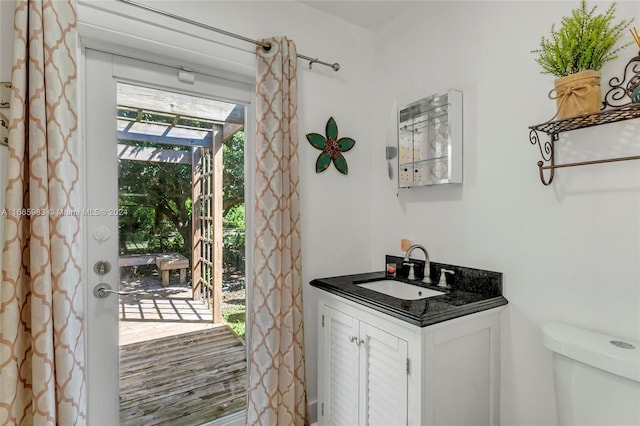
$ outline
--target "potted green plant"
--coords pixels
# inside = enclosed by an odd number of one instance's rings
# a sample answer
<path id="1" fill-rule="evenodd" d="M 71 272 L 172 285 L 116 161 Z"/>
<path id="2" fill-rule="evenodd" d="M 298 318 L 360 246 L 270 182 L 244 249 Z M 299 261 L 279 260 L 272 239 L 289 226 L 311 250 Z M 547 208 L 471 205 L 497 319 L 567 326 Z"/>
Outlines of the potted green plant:
<path id="1" fill-rule="evenodd" d="M 571 15 L 562 18 L 558 30 L 554 24 L 551 28 L 551 38 L 542 37 L 539 48 L 531 52 L 537 54 L 536 60 L 542 68 L 542 73 L 548 73 L 556 76 L 555 87 L 549 94 L 549 98 L 556 99 L 557 107 L 557 117 L 561 119 L 599 111 L 601 106 L 600 71 L 604 63 L 616 59 L 618 52 L 633 41 L 615 48 L 618 41 L 633 19 L 623 20 L 615 24 L 616 3 L 612 3 L 603 15 L 596 13 L 597 6 L 587 10 L 586 0 L 582 0 L 580 7 L 572 10 Z"/>

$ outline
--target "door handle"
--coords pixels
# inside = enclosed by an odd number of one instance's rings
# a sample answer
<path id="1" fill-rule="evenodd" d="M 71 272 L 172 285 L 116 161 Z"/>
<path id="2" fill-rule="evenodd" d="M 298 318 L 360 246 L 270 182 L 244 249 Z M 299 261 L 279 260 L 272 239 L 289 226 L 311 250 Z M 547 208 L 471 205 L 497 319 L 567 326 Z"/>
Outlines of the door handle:
<path id="1" fill-rule="evenodd" d="M 106 298 L 110 294 L 124 295 L 128 295 L 130 293 L 113 290 L 109 284 L 105 283 L 98 283 L 94 288 L 93 293 L 95 297 L 100 298 Z"/>

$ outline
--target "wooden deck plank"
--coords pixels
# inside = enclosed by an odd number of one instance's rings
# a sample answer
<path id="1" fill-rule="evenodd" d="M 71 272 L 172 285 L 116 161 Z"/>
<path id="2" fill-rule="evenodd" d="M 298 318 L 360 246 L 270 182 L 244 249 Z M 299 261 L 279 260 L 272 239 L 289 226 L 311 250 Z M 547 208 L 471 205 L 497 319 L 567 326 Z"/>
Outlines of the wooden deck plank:
<path id="1" fill-rule="evenodd" d="M 243 362 L 230 365 L 227 374 L 214 373 L 205 377 L 203 372 L 196 382 L 191 378 L 183 378 L 176 380 L 173 375 L 167 378 L 161 380 L 145 382 L 144 387 L 137 389 L 124 389 L 128 395 L 127 400 L 121 403 L 121 410 L 131 407 L 138 407 L 143 403 L 146 407 L 157 406 L 170 406 L 176 395 L 184 393 L 192 396 L 188 400 L 195 399 L 196 395 L 200 394 L 208 397 L 217 395 L 219 393 L 229 393 L 230 397 L 238 393 L 244 393 L 244 390 L 238 392 L 239 385 L 244 385 L 244 375 L 242 372 L 246 363 Z M 169 393 L 174 396 L 172 399 L 168 400 L 166 394 Z M 149 390 L 153 389 L 151 396 Z M 235 392 L 227 392 L 232 389 Z M 179 399 L 184 402 L 183 398 Z"/>
<path id="2" fill-rule="evenodd" d="M 152 345 L 153 341 L 147 341 L 151 344 L 150 349 L 143 348 L 137 349 L 136 353 L 126 354 L 127 346 L 121 348 L 121 355 L 120 357 L 121 363 L 127 363 L 127 370 L 121 367 L 121 371 L 133 374 L 139 369 L 144 370 L 150 366 L 148 360 L 141 359 L 138 353 L 140 351 L 144 351 L 153 357 L 155 363 L 151 366 L 155 369 L 162 369 L 171 364 L 175 358 L 185 351 L 185 347 L 171 349 L 160 346 L 156 347 Z M 191 354 L 190 358 L 183 363 L 184 368 L 191 363 L 196 363 L 211 357 L 218 357 L 219 355 L 232 354 L 236 352 L 239 346 L 243 347 L 245 346 L 235 344 L 235 341 L 229 339 L 221 340 L 213 338 L 211 342 L 205 342 L 201 345 L 190 345 L 189 341 L 184 344 L 190 346 L 188 350 Z M 213 350 L 218 351 L 213 354 Z"/>
<path id="3" fill-rule="evenodd" d="M 166 424 L 195 425 L 227 415 L 242 409 L 246 406 L 246 350 L 242 341 L 226 325 L 199 331 L 157 339 L 159 344 L 154 346 L 154 341 L 145 341 L 122 346 L 120 397 L 121 398 L 121 425 L 143 425 Z"/>
<path id="4" fill-rule="evenodd" d="M 245 390 L 238 390 L 240 386 L 245 386 L 244 376 L 239 374 L 231 374 L 226 376 L 211 377 L 206 380 L 201 380 L 197 384 L 180 382 L 176 383 L 174 387 L 160 386 L 151 386 L 155 384 L 149 384 L 149 389 L 144 390 L 139 390 L 137 394 L 131 393 L 132 397 L 121 404 L 120 411 L 127 411 L 132 408 L 137 408 L 143 405 L 147 412 L 156 410 L 160 407 L 167 407 L 178 401 L 182 404 L 188 403 L 197 404 L 199 399 L 210 399 L 217 396 L 237 397 L 239 395 L 244 395 Z M 166 393 L 168 392 L 172 395 L 170 399 L 159 393 Z M 150 388 L 154 389 L 153 397 L 148 397 Z M 189 396 L 188 398 L 176 397 L 183 394 Z M 170 414 L 170 411 L 165 409 L 165 413 Z M 244 368 L 244 365 L 240 365 L 238 369 Z"/>
<path id="5" fill-rule="evenodd" d="M 189 286 L 180 284 L 177 277 L 171 277 L 170 286 L 163 287 L 155 276 L 121 280 L 120 290 L 128 291 L 129 295 L 120 297 L 120 424 L 128 426 L 168 425 L 198 425 L 246 409 L 246 349 L 243 341 L 224 324 L 213 324 L 211 312 L 199 301 L 192 301 Z"/>

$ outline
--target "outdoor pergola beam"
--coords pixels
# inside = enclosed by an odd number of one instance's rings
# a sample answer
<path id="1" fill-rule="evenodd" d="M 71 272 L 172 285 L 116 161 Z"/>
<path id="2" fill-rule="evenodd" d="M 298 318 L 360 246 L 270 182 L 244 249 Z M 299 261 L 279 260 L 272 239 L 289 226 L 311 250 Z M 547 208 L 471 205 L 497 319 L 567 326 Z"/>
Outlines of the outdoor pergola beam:
<path id="1" fill-rule="evenodd" d="M 161 135 L 154 135 L 128 132 L 124 131 L 118 131 L 117 136 L 119 140 L 125 140 L 146 142 L 169 145 L 191 146 L 208 147 L 212 146 L 213 137 L 211 131 L 206 137 L 202 139 L 179 138 Z"/>
<path id="2" fill-rule="evenodd" d="M 233 136 L 233 135 L 239 131 L 244 129 L 244 124 L 225 123 L 223 126 L 223 142 L 225 142 Z"/>
<path id="3" fill-rule="evenodd" d="M 118 154 L 118 158 L 124 160 L 156 162 L 179 164 L 191 164 L 192 156 L 191 151 L 181 150 L 180 151 L 157 148 L 145 147 L 139 147 L 122 144 L 117 144 Z"/>
<path id="4" fill-rule="evenodd" d="M 220 122 L 244 122 L 244 107 L 220 101 L 145 87 L 126 84 L 117 84 L 118 105 L 135 109 L 140 109 L 160 112 L 168 114 Z"/>

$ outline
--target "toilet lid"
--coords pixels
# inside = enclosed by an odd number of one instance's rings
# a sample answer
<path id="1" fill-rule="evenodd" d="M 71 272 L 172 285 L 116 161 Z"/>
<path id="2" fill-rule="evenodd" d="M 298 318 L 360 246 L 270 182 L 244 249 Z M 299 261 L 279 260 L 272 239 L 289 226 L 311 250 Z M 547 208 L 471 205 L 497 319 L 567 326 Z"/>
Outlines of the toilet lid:
<path id="1" fill-rule="evenodd" d="M 586 364 L 640 383 L 640 343 L 632 341 L 563 323 L 548 323 L 542 328 L 544 345 L 550 350 Z"/>

